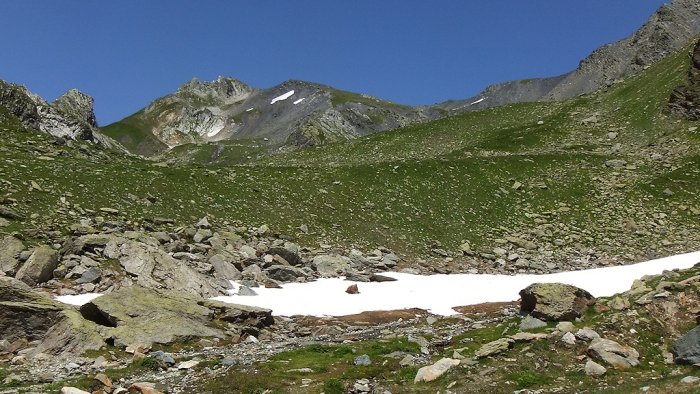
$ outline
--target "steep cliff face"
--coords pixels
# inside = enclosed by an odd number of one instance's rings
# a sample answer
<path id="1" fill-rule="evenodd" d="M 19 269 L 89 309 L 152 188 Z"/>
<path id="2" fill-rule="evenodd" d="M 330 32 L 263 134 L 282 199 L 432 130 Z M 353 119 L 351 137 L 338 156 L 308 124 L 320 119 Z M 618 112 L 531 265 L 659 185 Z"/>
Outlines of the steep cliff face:
<path id="1" fill-rule="evenodd" d="M 638 31 L 625 39 L 603 46 L 581 61 L 576 70 L 557 77 L 508 82 L 490 86 L 478 95 L 466 100 L 450 101 L 437 105 L 454 113 L 480 109 L 521 102 L 564 100 L 594 91 L 636 74 L 650 65 L 655 63 L 669 54 L 679 50 L 700 33 L 700 0 L 675 0 L 660 7 Z"/>
<path id="2" fill-rule="evenodd" d="M 45 132 L 54 136 L 64 138 L 106 142 L 97 129 L 97 124 L 93 110 L 93 99 L 77 90 L 71 90 L 50 104 L 38 96 L 30 92 L 23 86 L 0 81 L 0 104 L 19 119 L 25 127 Z"/>
<path id="3" fill-rule="evenodd" d="M 683 118 L 696 121 L 700 120 L 700 41 L 698 41 L 695 46 L 693 51 L 690 55 L 692 59 L 692 63 L 688 73 L 687 81 L 684 85 L 677 88 L 672 92 L 669 102 L 669 110 L 676 115 Z"/>
<path id="4" fill-rule="evenodd" d="M 369 96 L 342 91 L 319 84 L 301 81 L 288 81 L 268 89 L 256 89 L 232 78 L 221 77 L 211 82 L 202 82 L 195 79 L 182 86 L 176 92 L 155 101 L 139 112 L 105 128 L 106 133 L 124 144 L 135 153 L 152 155 L 176 146 L 191 143 L 237 140 L 254 140 L 272 149 L 294 146 L 309 146 L 350 139 L 442 116 L 446 112 L 436 108 L 402 106 Z"/>

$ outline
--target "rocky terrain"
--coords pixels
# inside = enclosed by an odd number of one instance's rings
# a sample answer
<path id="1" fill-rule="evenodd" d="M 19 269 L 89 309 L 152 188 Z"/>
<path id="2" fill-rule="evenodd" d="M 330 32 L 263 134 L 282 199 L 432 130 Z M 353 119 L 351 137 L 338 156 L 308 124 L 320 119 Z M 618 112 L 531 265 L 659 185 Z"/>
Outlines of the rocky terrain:
<path id="1" fill-rule="evenodd" d="M 467 110 L 475 110 L 520 102 L 543 101 L 570 99 L 619 82 L 638 73 L 668 55 L 684 47 L 688 42 L 700 33 L 700 3 L 696 0 L 674 0 L 664 5 L 634 34 L 622 40 L 603 46 L 581 61 L 577 69 L 569 73 L 555 77 L 506 82 L 490 86 L 478 95 L 469 99 L 449 101 L 438 106 L 454 113 Z"/>
<path id="2" fill-rule="evenodd" d="M 456 307 L 457 315 L 445 317 L 414 309 L 333 317 L 281 316 L 273 310 L 224 303 L 211 299 L 234 291 L 249 298 L 266 289 L 342 276 L 360 284 L 346 289 L 349 298 L 363 292 L 363 283 L 391 281 L 385 270 L 427 275 L 456 273 L 539 274 L 614 266 L 700 249 L 700 139 L 696 93 L 699 43 L 676 43 L 693 25 L 696 2 L 677 0 L 661 9 L 641 31 L 627 41 L 600 50 L 592 59 L 604 59 L 612 52 L 621 63 L 601 68 L 592 60 L 582 62 L 580 75 L 609 67 L 624 74 L 626 79 L 585 96 L 563 101 L 524 103 L 446 117 L 443 110 L 408 108 L 306 82 L 291 81 L 269 90 L 259 90 L 227 77 L 211 82 L 193 81 L 106 131 L 135 152 L 151 154 L 175 145 L 168 153 L 147 159 L 129 154 L 97 128 L 90 98 L 74 90 L 50 104 L 17 85 L 0 83 L 0 393 L 300 393 L 505 392 L 522 393 L 643 392 L 698 392 L 700 266 L 638 279 L 628 292 L 598 300 L 585 290 L 562 284 L 534 284 L 521 290 L 519 302 Z M 556 88 L 563 79 L 545 89 L 538 82 L 519 93 L 524 101 Z M 284 145 L 320 145 L 313 149 L 269 151 Z M 638 67 L 622 67 L 632 56 L 639 57 Z M 607 83 L 617 71 L 589 80 Z"/>
<path id="3" fill-rule="evenodd" d="M 368 96 L 337 90 L 327 86 L 303 81 L 288 81 L 269 89 L 256 89 L 232 78 L 220 77 L 216 81 L 204 82 L 194 79 L 180 87 L 176 93 L 158 99 L 136 114 L 106 127 L 104 132 L 119 141 L 133 152 L 149 156 L 177 146 L 194 143 L 244 141 L 268 148 L 310 146 L 356 138 L 362 136 L 436 118 L 442 115 L 443 111 L 427 108 L 402 106 Z"/>

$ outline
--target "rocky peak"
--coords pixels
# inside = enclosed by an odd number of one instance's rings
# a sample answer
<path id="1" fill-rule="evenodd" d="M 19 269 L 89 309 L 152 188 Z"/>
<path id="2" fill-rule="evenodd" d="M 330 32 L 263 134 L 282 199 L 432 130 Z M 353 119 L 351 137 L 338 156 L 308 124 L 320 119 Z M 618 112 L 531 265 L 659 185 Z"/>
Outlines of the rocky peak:
<path id="1" fill-rule="evenodd" d="M 71 89 L 52 103 L 52 106 L 67 114 L 77 117 L 77 118 L 86 122 L 93 127 L 97 127 L 97 123 L 94 111 L 94 99 L 91 97 L 75 89 Z"/>
<path id="2" fill-rule="evenodd" d="M 241 81 L 229 77 L 219 76 L 216 80 L 209 82 L 200 81 L 196 77 L 191 80 L 180 87 L 176 93 L 180 96 L 195 96 L 201 98 L 210 98 L 227 103 L 237 102 L 246 98 L 255 90 Z"/>

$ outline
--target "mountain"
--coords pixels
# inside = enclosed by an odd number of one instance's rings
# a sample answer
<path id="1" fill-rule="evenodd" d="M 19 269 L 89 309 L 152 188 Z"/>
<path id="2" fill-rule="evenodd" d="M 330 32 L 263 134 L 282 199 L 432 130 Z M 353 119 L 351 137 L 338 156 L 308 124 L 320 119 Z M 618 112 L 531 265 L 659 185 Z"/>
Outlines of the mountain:
<path id="1" fill-rule="evenodd" d="M 599 48 L 582 61 L 574 71 L 555 77 L 513 81 L 496 84 L 488 87 L 478 95 L 465 100 L 455 100 L 442 103 L 438 107 L 457 113 L 463 111 L 480 109 L 520 102 L 547 101 L 565 100 L 595 91 L 638 73 L 661 59 L 685 46 L 692 38 L 700 34 L 700 0 L 675 0 L 660 7 L 638 31 L 626 38 Z"/>
<path id="2" fill-rule="evenodd" d="M 212 82 L 204 82 L 194 79 L 180 87 L 176 92 L 156 100 L 137 113 L 104 128 L 105 133 L 119 141 L 133 152 L 148 156 L 185 144 L 217 141 L 240 140 L 257 141 L 268 147 L 299 146 L 310 146 L 350 139 L 431 119 L 444 115 L 444 111 L 432 108 L 403 106 L 369 96 L 339 90 L 319 84 L 301 81 L 288 81 L 268 89 L 255 89 L 233 78 L 220 77 Z"/>
<path id="3" fill-rule="evenodd" d="M 0 107 L 4 107 L 9 113 L 15 116 L 25 127 L 47 133 L 55 137 L 76 140 L 85 140 L 116 148 L 116 143 L 99 131 L 93 107 L 94 101 L 91 97 L 75 89 L 71 89 L 52 103 L 47 102 L 37 95 L 32 93 L 25 87 L 0 80 Z"/>

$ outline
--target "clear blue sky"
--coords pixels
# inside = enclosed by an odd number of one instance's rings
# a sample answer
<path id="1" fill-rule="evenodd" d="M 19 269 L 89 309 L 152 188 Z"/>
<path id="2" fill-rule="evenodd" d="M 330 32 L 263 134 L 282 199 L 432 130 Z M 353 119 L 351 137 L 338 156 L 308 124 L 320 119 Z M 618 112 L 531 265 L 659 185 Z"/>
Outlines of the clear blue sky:
<path id="1" fill-rule="evenodd" d="M 352 91 L 366 93 L 404 104 L 431 104 L 453 98 L 468 98 L 492 83 L 515 79 L 557 75 L 574 69 L 580 60 L 601 45 L 630 35 L 665 1 L 661 0 L 344 0 L 247 0 L 243 1 L 127 0 L 110 1 L 66 0 L 2 1 L 0 78 L 22 84 L 50 101 L 73 86 L 95 97 L 98 122 L 105 125 L 133 113 L 157 97 L 170 93 L 194 76 L 209 81 L 220 75 L 232 76 L 256 87 L 270 87 L 288 79 L 309 80 Z"/>

